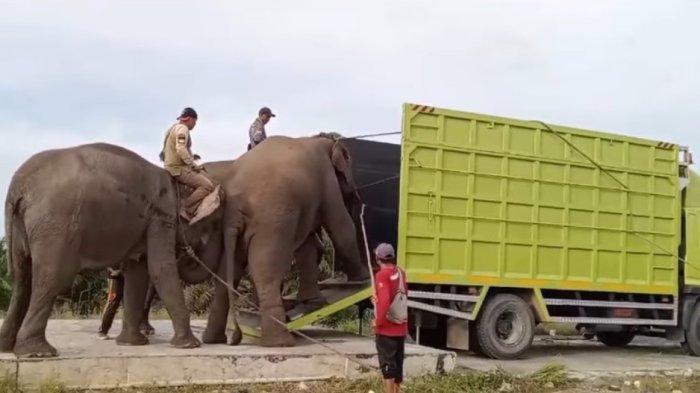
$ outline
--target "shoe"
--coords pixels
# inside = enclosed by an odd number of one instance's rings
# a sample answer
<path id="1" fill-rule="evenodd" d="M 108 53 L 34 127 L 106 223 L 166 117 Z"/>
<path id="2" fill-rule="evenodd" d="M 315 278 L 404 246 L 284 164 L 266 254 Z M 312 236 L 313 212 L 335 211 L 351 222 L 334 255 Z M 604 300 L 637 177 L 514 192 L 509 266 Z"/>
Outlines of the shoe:
<path id="1" fill-rule="evenodd" d="M 184 219 L 188 223 L 191 219 L 192 218 L 185 208 L 181 208 L 180 211 L 180 217 Z"/>

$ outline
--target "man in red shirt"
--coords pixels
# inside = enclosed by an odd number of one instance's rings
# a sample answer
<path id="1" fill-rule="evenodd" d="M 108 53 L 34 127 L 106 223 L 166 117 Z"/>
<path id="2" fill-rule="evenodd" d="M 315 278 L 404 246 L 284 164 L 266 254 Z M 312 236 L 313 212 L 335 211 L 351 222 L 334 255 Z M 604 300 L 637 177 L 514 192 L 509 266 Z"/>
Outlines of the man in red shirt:
<path id="1" fill-rule="evenodd" d="M 405 272 L 396 265 L 396 259 L 394 249 L 390 244 L 382 243 L 375 250 L 375 258 L 380 268 L 375 277 L 376 295 L 372 298 L 375 305 L 375 319 L 373 323 L 380 367 L 385 381 L 385 393 L 400 393 L 400 385 L 403 380 L 404 342 L 408 332 L 406 320 L 396 320 L 395 316 L 389 314 L 396 295 L 401 292 L 407 294 Z M 405 304 L 403 304 L 403 315 L 406 315 Z"/>

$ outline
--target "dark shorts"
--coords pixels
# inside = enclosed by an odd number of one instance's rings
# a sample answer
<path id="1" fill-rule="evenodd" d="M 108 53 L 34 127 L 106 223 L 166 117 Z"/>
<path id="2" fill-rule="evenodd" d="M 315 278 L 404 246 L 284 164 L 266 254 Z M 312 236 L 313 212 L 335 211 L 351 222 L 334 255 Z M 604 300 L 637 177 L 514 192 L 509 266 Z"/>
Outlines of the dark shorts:
<path id="1" fill-rule="evenodd" d="M 395 337 L 376 335 L 375 341 L 378 354 L 379 364 L 384 379 L 394 379 L 397 383 L 401 383 L 403 379 L 404 347 L 404 337 Z"/>

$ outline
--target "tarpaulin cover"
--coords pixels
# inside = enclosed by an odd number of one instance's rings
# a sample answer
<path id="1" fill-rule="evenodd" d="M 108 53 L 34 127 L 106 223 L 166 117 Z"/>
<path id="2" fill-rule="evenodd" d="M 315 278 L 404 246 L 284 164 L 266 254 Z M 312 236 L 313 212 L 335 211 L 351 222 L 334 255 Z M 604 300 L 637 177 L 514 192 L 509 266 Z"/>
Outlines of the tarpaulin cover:
<path id="1" fill-rule="evenodd" d="M 342 141 L 348 149 L 352 158 L 354 179 L 363 202 L 366 206 L 365 215 L 365 223 L 369 245 L 372 249 L 382 242 L 391 243 L 395 248 L 397 244 L 398 230 L 399 176 L 400 171 L 401 149 L 400 145 L 395 144 L 354 139 L 347 139 Z"/>

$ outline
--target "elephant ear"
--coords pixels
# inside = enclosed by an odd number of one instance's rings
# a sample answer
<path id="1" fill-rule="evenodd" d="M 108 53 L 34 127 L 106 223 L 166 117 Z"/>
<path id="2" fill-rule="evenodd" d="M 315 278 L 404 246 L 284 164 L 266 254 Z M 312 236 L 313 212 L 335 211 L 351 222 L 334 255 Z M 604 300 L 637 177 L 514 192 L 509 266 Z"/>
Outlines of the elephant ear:
<path id="1" fill-rule="evenodd" d="M 332 163 L 336 173 L 343 194 L 351 193 L 355 191 L 355 187 L 352 172 L 352 162 L 348 150 L 337 140 L 332 149 L 331 156 Z"/>

